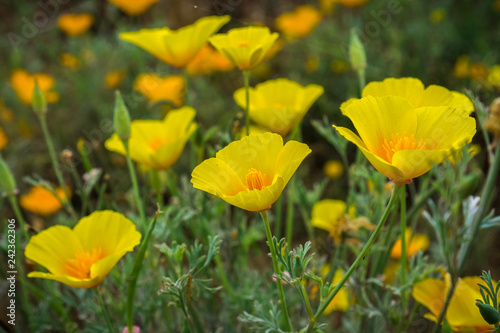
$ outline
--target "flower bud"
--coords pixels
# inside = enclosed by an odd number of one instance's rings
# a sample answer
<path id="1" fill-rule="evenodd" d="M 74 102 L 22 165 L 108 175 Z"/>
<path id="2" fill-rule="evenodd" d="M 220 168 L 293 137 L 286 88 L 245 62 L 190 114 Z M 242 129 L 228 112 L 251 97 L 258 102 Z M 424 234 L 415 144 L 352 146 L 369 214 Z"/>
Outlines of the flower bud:
<path id="1" fill-rule="evenodd" d="M 116 91 L 115 103 L 114 110 L 114 116 L 113 121 L 115 133 L 117 134 L 122 141 L 128 140 L 130 136 L 130 116 L 127 108 L 119 91 Z"/>
<path id="2" fill-rule="evenodd" d="M 299 278 L 300 278 L 303 276 L 304 272 L 304 268 L 301 261 L 300 256 L 296 255 L 295 258 L 295 260 L 293 268 L 293 273 L 294 277 Z"/>
<path id="3" fill-rule="evenodd" d="M 0 189 L 3 193 L 3 195 L 8 196 L 15 195 L 17 192 L 17 187 L 16 182 L 8 166 L 3 159 L 3 158 L 0 157 Z"/>
<path id="4" fill-rule="evenodd" d="M 47 113 L 47 103 L 46 98 L 44 94 L 40 88 L 38 84 L 38 80 L 35 79 L 35 87 L 33 91 L 32 98 L 32 107 L 35 113 L 40 116 Z"/>
<path id="5" fill-rule="evenodd" d="M 365 49 L 355 30 L 352 28 L 350 37 L 349 52 L 350 62 L 353 69 L 357 71 L 361 69 L 365 69 L 367 66 Z"/>
<path id="6" fill-rule="evenodd" d="M 489 304 L 483 304 L 480 300 L 476 300 L 476 306 L 478 307 L 481 314 L 484 320 L 489 324 L 495 324 L 499 322 L 500 320 L 500 315 L 499 313 L 494 307 Z"/>

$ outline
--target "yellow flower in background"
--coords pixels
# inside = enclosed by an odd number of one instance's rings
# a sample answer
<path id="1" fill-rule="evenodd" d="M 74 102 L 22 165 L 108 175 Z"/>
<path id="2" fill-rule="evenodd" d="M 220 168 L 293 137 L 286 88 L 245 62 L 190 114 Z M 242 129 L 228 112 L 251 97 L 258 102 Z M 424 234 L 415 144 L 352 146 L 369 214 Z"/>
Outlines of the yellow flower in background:
<path id="1" fill-rule="evenodd" d="M 258 212 L 266 210 L 277 200 L 286 185 L 302 161 L 311 151 L 307 145 L 296 141 L 289 141 L 284 146 L 282 137 L 273 133 L 263 133 L 265 134 L 247 136 L 238 141 L 234 141 L 218 152 L 214 158 L 207 159 L 195 168 L 192 173 L 192 179 L 193 187 L 212 194 L 237 207 L 250 211 Z"/>
<path id="2" fill-rule="evenodd" d="M 456 63 L 455 63 L 453 72 L 454 76 L 458 78 L 462 78 L 469 77 L 470 73 L 470 60 L 468 56 L 466 55 L 462 55 L 457 58 Z"/>
<path id="3" fill-rule="evenodd" d="M 418 234 L 412 235 L 411 228 L 406 228 L 405 234 L 406 250 L 406 257 L 410 258 L 414 255 L 420 250 L 425 252 L 429 248 L 430 240 L 428 236 L 424 234 Z M 392 247 L 390 255 L 392 258 L 399 259 L 401 258 L 401 240 L 402 239 L 398 238 Z"/>
<path id="4" fill-rule="evenodd" d="M 17 69 L 12 72 L 10 79 L 11 85 L 20 101 L 27 105 L 31 105 L 33 91 L 35 86 L 35 79 L 37 80 L 40 88 L 45 95 L 46 99 L 48 103 L 53 103 L 59 101 L 59 94 L 53 90 L 55 83 L 55 81 L 53 77 L 47 74 L 41 73 L 33 74 L 33 75 L 24 70 Z"/>
<path id="5" fill-rule="evenodd" d="M 125 77 L 125 71 L 123 70 L 116 70 L 108 73 L 105 77 L 105 85 L 109 88 L 113 89 L 119 87 L 123 81 Z"/>
<path id="6" fill-rule="evenodd" d="M 64 53 L 59 56 L 59 59 L 62 65 L 71 69 L 75 71 L 81 68 L 81 61 L 76 58 L 73 54 L 69 53 Z"/>
<path id="7" fill-rule="evenodd" d="M 8 142 L 8 139 L 3 129 L 0 126 L 0 150 L 4 148 Z"/>
<path id="8" fill-rule="evenodd" d="M 491 69 L 487 79 L 488 84 L 500 90 L 500 65 L 494 65 Z"/>
<path id="9" fill-rule="evenodd" d="M 198 126 L 193 121 L 197 111 L 190 107 L 183 107 L 176 110 L 170 110 L 163 120 L 135 120 L 131 122 L 131 132 L 129 142 L 130 155 L 131 159 L 138 163 L 154 169 L 163 170 L 170 168 L 177 161 L 181 154 L 187 141 Z M 125 147 L 115 132 L 110 139 L 105 141 L 105 147 L 111 151 L 126 155 Z"/>
<path id="10" fill-rule="evenodd" d="M 371 96 L 377 97 L 390 96 L 398 96 L 404 98 L 415 108 L 441 106 L 448 106 L 462 109 L 469 113 L 469 114 L 475 110 L 472 101 L 465 95 L 455 91 L 451 91 L 443 87 L 435 85 L 431 85 L 426 88 L 420 80 L 415 78 L 388 78 L 382 81 L 376 81 L 368 83 L 362 91 L 362 97 Z M 342 104 L 341 109 L 347 105 L 355 99 L 352 99 Z"/>
<path id="11" fill-rule="evenodd" d="M 154 29 L 144 29 L 134 32 L 126 32 L 118 34 L 120 38 L 141 48 L 163 61 L 179 68 L 184 68 L 188 63 L 192 61 L 211 35 L 218 31 L 224 25 L 230 20 L 230 16 L 210 16 L 201 18 L 191 25 L 186 26 L 176 30 L 172 30 L 167 27 Z"/>
<path id="12" fill-rule="evenodd" d="M 481 82 L 483 82 L 487 79 L 489 71 L 488 67 L 484 64 L 480 62 L 474 62 L 470 64 L 470 75 L 471 79 Z"/>
<path id="13" fill-rule="evenodd" d="M 341 177 L 343 175 L 344 171 L 344 166 L 342 162 L 337 160 L 330 160 L 325 163 L 323 170 L 325 176 L 331 179 L 337 179 Z"/>
<path id="14" fill-rule="evenodd" d="M 476 131 L 476 122 L 463 108 L 455 108 L 451 106 L 427 107 L 414 108 L 406 99 L 396 96 L 374 97 L 368 96 L 361 99 L 345 103 L 341 107 L 342 113 L 350 118 L 359 135 L 346 128 L 334 126 L 338 132 L 348 140 L 357 145 L 364 155 L 379 172 L 398 184 L 406 184 L 411 183 L 412 179 L 429 171 L 434 165 L 442 162 L 456 150 L 460 150 L 465 144 L 470 142 Z"/>
<path id="15" fill-rule="evenodd" d="M 483 284 L 483 281 L 478 277 L 465 277 L 458 280 L 457 285 L 447 310 L 445 318 L 455 332 L 489 332 L 493 327 L 484 320 L 475 304 L 476 299 L 482 299 L 479 289 L 478 284 Z M 447 272 L 444 279 L 428 278 L 422 281 L 415 283 L 412 293 L 415 300 L 429 309 L 430 313 L 425 314 L 425 318 L 436 322 L 443 306 L 451 284 L 451 280 L 450 276 Z"/>
<path id="16" fill-rule="evenodd" d="M 160 0 L 132 0 L 134 1 L 126 0 L 107 0 L 111 3 L 127 14 L 129 16 L 135 16 L 140 15 L 147 11 L 150 7 Z"/>
<path id="17" fill-rule="evenodd" d="M 217 71 L 228 71 L 234 68 L 234 65 L 219 52 L 217 51 L 207 43 L 203 47 L 198 53 L 194 59 L 186 66 L 186 70 L 188 74 L 192 76 L 204 74 L 211 74 Z"/>
<path id="18" fill-rule="evenodd" d="M 371 230 L 375 227 L 370 223 L 368 219 L 364 217 L 354 218 L 353 214 L 347 214 L 347 207 L 345 202 L 340 200 L 324 199 L 314 204 L 312 211 L 312 217 L 311 222 L 312 226 L 328 231 L 336 244 L 341 244 L 344 235 L 350 231 L 356 231 L 362 227 Z"/>
<path id="19" fill-rule="evenodd" d="M 305 67 L 307 71 L 307 72 L 311 73 L 316 71 L 319 67 L 320 61 L 319 57 L 316 55 L 313 55 L 309 56 L 306 62 Z"/>
<path id="20" fill-rule="evenodd" d="M 320 12 L 317 9 L 310 5 L 303 5 L 295 8 L 294 12 L 285 13 L 278 16 L 275 20 L 275 25 L 278 30 L 286 36 L 290 38 L 303 38 L 310 34 L 319 23 L 322 17 Z"/>
<path id="21" fill-rule="evenodd" d="M 134 89 L 144 95 L 149 102 L 153 103 L 161 101 L 168 101 L 178 106 L 182 105 L 184 103 L 185 87 L 185 78 L 179 75 L 172 75 L 163 77 L 156 74 L 145 73 L 138 75 L 134 83 Z"/>
<path id="22" fill-rule="evenodd" d="M 134 247 L 140 243 L 141 235 L 136 229 L 135 225 L 121 214 L 110 211 L 97 211 L 88 216 L 81 219 L 73 229 L 66 226 L 59 225 L 51 227 L 39 233 L 31 238 L 25 249 L 25 257 L 48 269 L 49 273 L 39 272 L 29 272 L 28 277 L 54 280 L 75 288 L 90 288 L 98 286 L 121 258 L 128 252 L 133 251 Z"/>
<path id="23" fill-rule="evenodd" d="M 222 54 L 236 66 L 241 70 L 250 70 L 261 62 L 278 38 L 278 33 L 271 33 L 268 27 L 244 27 L 229 30 L 226 34 L 217 34 L 209 38 L 209 42 Z"/>
<path id="24" fill-rule="evenodd" d="M 41 186 L 33 186 L 27 194 L 20 196 L 19 201 L 20 206 L 24 209 L 33 213 L 37 214 L 41 216 L 49 216 L 55 213 L 60 210 L 63 206 L 61 201 L 65 199 L 65 194 L 63 189 L 57 186 L 55 189 L 57 197 L 49 190 Z M 68 195 L 71 196 L 70 188 L 67 188 Z"/>
<path id="25" fill-rule="evenodd" d="M 66 34 L 73 37 L 82 35 L 91 27 L 94 21 L 94 17 L 88 13 L 84 13 L 80 14 L 64 14 L 58 17 L 58 27 Z"/>
<path id="26" fill-rule="evenodd" d="M 12 122 L 14 118 L 14 114 L 11 109 L 8 108 L 5 104 L 4 100 L 0 98 L 0 118 L 6 123 L 10 123 Z"/>
<path id="27" fill-rule="evenodd" d="M 296 82 L 286 79 L 276 79 L 267 81 L 258 85 L 254 88 L 250 87 L 249 92 L 249 115 L 252 120 L 259 125 L 283 136 L 289 133 L 294 127 L 298 125 L 311 106 L 315 101 L 323 92 L 323 87 L 312 84 L 304 87 Z M 246 97 L 245 88 L 240 88 L 234 94 L 234 98 L 237 104 L 244 109 L 246 104 Z"/>

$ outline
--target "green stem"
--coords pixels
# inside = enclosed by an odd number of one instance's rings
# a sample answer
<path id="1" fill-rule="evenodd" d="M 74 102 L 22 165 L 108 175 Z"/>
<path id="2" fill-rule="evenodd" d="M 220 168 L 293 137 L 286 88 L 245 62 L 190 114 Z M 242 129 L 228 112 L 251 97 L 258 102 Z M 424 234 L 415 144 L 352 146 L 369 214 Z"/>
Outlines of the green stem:
<path id="1" fill-rule="evenodd" d="M 306 308 L 309 315 L 310 320 L 312 320 L 314 318 L 314 314 L 312 310 L 307 292 L 305 289 L 304 285 L 301 280 L 298 284 L 300 286 L 300 290 L 302 291 L 301 295 L 306 305 Z"/>
<path id="2" fill-rule="evenodd" d="M 403 304 L 403 308 L 406 312 L 406 297 L 404 287 L 406 283 L 406 228 L 407 224 L 406 219 L 406 189 L 404 184 L 401 186 L 400 199 L 400 219 L 401 233 L 400 237 L 401 241 L 401 251 L 400 270 L 402 291 L 401 292 L 401 297 Z"/>
<path id="3" fill-rule="evenodd" d="M 358 70 L 357 71 L 359 84 L 360 90 L 360 95 L 362 95 L 362 92 L 366 84 L 366 80 L 365 69 L 363 68 Z"/>
<path id="4" fill-rule="evenodd" d="M 128 141 L 123 141 L 123 143 L 125 147 L 127 164 L 133 188 L 135 198 L 138 211 L 141 219 L 142 225 L 144 228 L 146 225 L 146 218 L 142 201 L 140 195 L 137 179 L 134 167 L 130 157 L 130 153 L 129 148 Z"/>
<path id="5" fill-rule="evenodd" d="M 64 205 L 74 220 L 78 221 L 74 210 L 69 200 L 68 189 L 64 180 L 54 147 L 47 124 L 45 114 L 41 114 L 38 118 L 39 118 L 44 136 L 48 147 L 49 153 L 56 176 L 58 180 L 59 186 L 64 190 L 65 197 L 62 201 Z"/>
<path id="6" fill-rule="evenodd" d="M 117 332 L 119 332 L 117 328 L 113 325 L 109 312 L 105 303 L 98 289 L 96 288 L 95 292 L 97 297 L 98 303 L 100 304 L 104 318 L 105 318 L 106 324 L 110 333 Z M 129 332 L 132 333 L 132 331 L 129 327 Z"/>
<path id="7" fill-rule="evenodd" d="M 151 236 L 153 230 L 154 230 L 157 220 L 160 211 L 158 211 L 155 216 L 152 222 L 150 223 L 149 228 L 142 242 L 138 252 L 134 261 L 133 267 L 129 277 L 128 293 L 127 300 L 126 309 L 126 313 L 127 325 L 129 332 L 132 332 L 133 322 L 133 311 L 134 297 L 138 278 L 143 262 L 144 258 Z"/>
<path id="8" fill-rule="evenodd" d="M 162 207 L 163 207 L 163 200 L 162 187 L 162 183 L 159 170 L 153 169 L 151 169 L 150 172 L 151 179 L 151 184 L 155 192 L 157 199 L 158 204 Z"/>
<path id="9" fill-rule="evenodd" d="M 245 90 L 245 102 L 246 100 L 245 107 L 245 115 L 246 121 L 245 119 L 246 135 L 250 135 L 250 130 L 249 111 L 249 81 L 250 71 L 246 70 L 243 71 Z"/>
<path id="10" fill-rule="evenodd" d="M 326 309 L 331 302 L 344 285 L 351 275 L 367 254 L 382 228 L 388 216 L 391 211 L 401 189 L 401 186 L 395 184 L 392 195 L 387 205 L 385 210 L 376 227 L 369 239 L 351 266 L 345 274 L 341 281 L 338 283 L 333 291 L 321 305 L 317 311 L 314 317 L 310 322 L 306 332 L 311 333 L 318 319 Z"/>
<path id="11" fill-rule="evenodd" d="M 269 247 L 271 251 L 271 255 L 273 263 L 273 268 L 276 275 L 280 274 L 278 263 L 277 256 L 272 237 L 267 215 L 267 211 L 262 211 L 261 215 L 263 219 L 267 238 Z M 293 331 L 291 322 L 289 316 L 285 298 L 284 293 L 283 287 L 280 279 L 276 276 L 276 283 L 280 299 L 281 308 L 285 319 L 285 325 L 286 323 L 285 330 L 288 331 Z"/>

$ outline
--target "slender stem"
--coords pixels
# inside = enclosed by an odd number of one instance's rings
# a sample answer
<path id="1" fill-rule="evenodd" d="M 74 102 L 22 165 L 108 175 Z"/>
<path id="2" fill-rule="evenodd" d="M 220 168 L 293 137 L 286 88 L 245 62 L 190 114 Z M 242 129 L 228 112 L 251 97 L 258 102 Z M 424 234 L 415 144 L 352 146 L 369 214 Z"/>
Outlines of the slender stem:
<path id="1" fill-rule="evenodd" d="M 366 84 L 366 82 L 365 69 L 363 68 L 357 70 L 359 84 L 360 90 L 360 95 L 361 95 L 364 88 Z"/>
<path id="2" fill-rule="evenodd" d="M 166 173 L 167 185 L 169 189 L 170 193 L 173 197 L 178 197 L 180 200 L 180 197 L 179 192 L 177 188 L 172 170 L 167 170 Z"/>
<path id="3" fill-rule="evenodd" d="M 144 228 L 146 225 L 146 218 L 142 201 L 140 195 L 137 179 L 134 167 L 132 162 L 130 158 L 130 153 L 129 148 L 128 141 L 123 141 L 123 143 L 125 147 L 127 164 L 133 188 L 135 198 L 138 211 L 141 219 L 142 225 Z"/>
<path id="4" fill-rule="evenodd" d="M 277 256 L 272 237 L 267 215 L 267 211 L 262 211 L 261 215 L 263 219 L 267 238 L 269 247 L 271 251 L 271 255 L 273 263 L 273 268 L 276 275 L 280 274 L 278 263 Z M 285 298 L 284 293 L 283 287 L 280 279 L 277 276 L 276 283 L 280 299 L 281 308 L 284 316 L 286 325 L 285 330 L 288 331 L 293 331 L 291 322 L 289 316 Z"/>
<path id="5" fill-rule="evenodd" d="M 406 228 L 407 224 L 406 219 L 406 189 L 404 184 L 401 185 L 400 200 L 400 219 L 401 233 L 400 237 L 401 241 L 401 251 L 400 270 L 402 291 L 401 292 L 401 297 L 403 304 L 404 311 L 406 311 L 406 296 L 405 292 L 404 287 L 406 283 Z"/>
<path id="6" fill-rule="evenodd" d="M 48 149 L 49 153 L 56 176 L 58 180 L 59 186 L 64 190 L 65 197 L 62 201 L 64 205 L 70 214 L 76 222 L 78 220 L 76 216 L 75 212 L 69 200 L 68 189 L 64 180 L 54 147 L 47 124 L 45 114 L 41 114 L 38 118 L 39 118 Z"/>
<path id="7" fill-rule="evenodd" d="M 298 284 L 299 285 L 302 292 L 301 295 L 306 305 L 307 310 L 309 315 L 309 318 L 312 319 L 314 318 L 314 314 L 312 310 L 307 292 L 305 289 L 304 285 L 301 280 Z"/>
<path id="8" fill-rule="evenodd" d="M 151 179 L 151 184 L 155 192 L 157 199 L 158 204 L 162 207 L 163 207 L 162 183 L 160 175 L 160 171 L 155 169 L 151 169 L 150 172 Z"/>
<path id="9" fill-rule="evenodd" d="M 249 81 L 250 71 L 246 70 L 243 71 L 245 90 L 245 115 L 246 121 L 245 119 L 246 135 L 250 135 L 250 130 L 249 111 Z"/>
<path id="10" fill-rule="evenodd" d="M 369 239 L 351 266 L 345 274 L 341 281 L 338 283 L 333 291 L 321 305 L 317 311 L 314 317 L 310 322 L 306 332 L 311 333 L 318 319 L 326 309 L 331 302 L 344 285 L 351 275 L 367 254 L 382 228 L 388 216 L 391 211 L 401 189 L 401 186 L 395 184 L 392 195 L 387 205 L 385 210 L 376 227 Z"/>
<path id="11" fill-rule="evenodd" d="M 118 332 L 118 330 L 114 325 L 112 322 L 108 309 L 98 289 L 96 287 L 95 291 L 97 298 L 99 304 L 100 304 L 104 318 L 105 318 L 106 324 L 110 333 L 117 332 Z M 129 329 L 129 332 L 132 333 L 132 330 Z"/>

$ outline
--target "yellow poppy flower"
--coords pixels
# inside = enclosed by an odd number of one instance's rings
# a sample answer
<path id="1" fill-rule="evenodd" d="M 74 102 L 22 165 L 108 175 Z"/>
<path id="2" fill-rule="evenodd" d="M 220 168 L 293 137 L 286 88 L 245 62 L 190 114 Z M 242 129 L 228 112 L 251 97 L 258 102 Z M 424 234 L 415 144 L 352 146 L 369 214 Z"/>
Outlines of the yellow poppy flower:
<path id="1" fill-rule="evenodd" d="M 281 136 L 269 132 L 264 134 L 247 136 L 238 141 L 234 141 L 217 153 L 215 158 L 207 159 L 194 169 L 191 181 L 194 187 L 214 195 L 237 207 L 250 211 L 260 212 L 268 209 L 278 198 L 286 185 L 302 161 L 311 151 L 306 144 L 295 141 L 289 141 L 283 147 L 283 140 Z"/>
<path id="2" fill-rule="evenodd" d="M 20 101 L 27 105 L 31 105 L 33 91 L 35 86 L 35 79 L 37 80 L 40 88 L 45 95 L 48 103 L 53 103 L 59 101 L 59 94 L 52 90 L 55 84 L 54 78 L 47 74 L 39 73 L 31 75 L 25 70 L 18 69 L 13 71 L 11 75 L 10 80 L 11 85 Z"/>
<path id="3" fill-rule="evenodd" d="M 295 8 L 293 12 L 281 14 L 275 20 L 275 25 L 278 30 L 286 36 L 293 38 L 303 38 L 310 34 L 319 23 L 322 17 L 319 11 L 311 5 L 303 5 Z"/>
<path id="4" fill-rule="evenodd" d="M 154 4 L 160 0 L 132 0 L 134 1 L 126 0 L 107 0 L 111 3 L 117 7 L 129 16 L 136 16 L 142 14 L 150 8 Z"/>
<path id="5" fill-rule="evenodd" d="M 108 73 L 105 77 L 105 85 L 109 88 L 113 89 L 119 87 L 124 79 L 125 77 L 125 71 L 123 70 L 116 70 Z"/>
<path id="6" fill-rule="evenodd" d="M 203 74 L 211 74 L 216 71 L 228 71 L 234 68 L 234 65 L 219 52 L 214 49 L 207 43 L 203 47 L 198 53 L 194 59 L 186 66 L 186 70 L 189 75 L 193 76 Z"/>
<path id="7" fill-rule="evenodd" d="M 94 17 L 88 13 L 84 13 L 80 14 L 64 14 L 58 17 L 58 27 L 66 34 L 73 37 L 82 35 L 91 27 L 94 21 Z"/>
<path id="8" fill-rule="evenodd" d="M 430 244 L 430 241 L 428 236 L 424 234 L 418 234 L 412 235 L 411 228 L 406 228 L 405 234 L 406 248 L 406 257 L 410 258 L 418 252 L 419 250 L 424 251 L 428 249 Z M 397 239 L 392 248 L 390 255 L 392 258 L 399 259 L 401 258 L 401 238 Z"/>
<path id="9" fill-rule="evenodd" d="M 346 128 L 334 126 L 340 134 L 357 146 L 376 169 L 397 184 L 404 184 L 411 183 L 412 179 L 426 173 L 436 164 L 440 163 L 455 150 L 461 149 L 465 144 L 470 142 L 476 131 L 475 121 L 464 109 L 451 106 L 427 107 L 414 108 L 405 98 L 394 96 L 376 97 L 368 96 L 361 99 L 352 101 L 341 107 L 343 114 L 350 118 L 358 132 L 359 136 Z"/>
<path id="10" fill-rule="evenodd" d="M 198 126 L 193 122 L 196 112 L 192 107 L 183 107 L 176 110 L 170 111 L 163 120 L 136 120 L 131 122 L 131 132 L 129 142 L 130 155 L 131 159 L 148 167 L 155 169 L 162 170 L 170 168 L 179 158 L 187 141 Z M 111 151 L 126 155 L 125 147 L 115 132 L 111 138 L 105 141 L 105 147 Z"/>
<path id="11" fill-rule="evenodd" d="M 259 125 L 283 136 L 289 133 L 302 119 L 311 106 L 315 101 L 323 92 L 323 87 L 312 84 L 305 87 L 293 81 L 286 79 L 268 80 L 258 85 L 254 88 L 250 87 L 249 92 L 249 114 L 251 119 Z M 240 107 L 245 108 L 246 104 L 246 97 L 245 88 L 240 88 L 234 94 L 234 98 L 236 102 Z"/>
<path id="12" fill-rule="evenodd" d="M 134 83 L 134 89 L 144 95 L 148 101 L 152 103 L 162 101 L 169 101 L 178 106 L 182 105 L 184 101 L 185 89 L 185 78 L 179 75 L 172 75 L 163 77 L 156 74 L 145 73 L 138 75 Z"/>
<path id="13" fill-rule="evenodd" d="M 435 85 L 431 85 L 426 88 L 420 80 L 415 78 L 388 78 L 382 81 L 376 81 L 368 83 L 362 91 L 362 97 L 371 96 L 377 97 L 390 96 L 398 96 L 404 98 L 415 108 L 423 107 L 446 106 L 463 109 L 469 114 L 473 112 L 474 108 L 473 104 L 467 96 L 461 93 L 454 91 L 450 91 L 443 87 Z M 355 99 L 352 99 L 342 104 L 341 109 L 346 106 Z"/>
<path id="14" fill-rule="evenodd" d="M 8 142 L 8 139 L 5 133 L 1 127 L 0 128 L 0 150 L 4 148 Z"/>
<path id="15" fill-rule="evenodd" d="M 341 244 L 343 235 L 350 231 L 357 231 L 361 227 L 372 230 L 374 227 L 367 218 L 363 217 L 355 218 L 352 219 L 346 214 L 347 210 L 347 206 L 345 202 L 340 200 L 324 199 L 314 204 L 312 211 L 312 217 L 311 222 L 312 226 L 328 231 L 336 244 Z"/>
<path id="16" fill-rule="evenodd" d="M 483 284 L 483 281 L 478 277 L 465 277 L 458 280 L 456 288 L 451 300 L 445 317 L 454 332 L 489 332 L 493 327 L 484 320 L 475 304 L 476 299 L 482 299 L 479 289 L 478 284 Z M 447 272 L 444 281 L 441 279 L 429 278 L 416 283 L 413 288 L 412 294 L 416 301 L 428 308 L 431 311 L 425 315 L 425 318 L 436 322 L 443 306 L 451 284 L 450 276 Z"/>
<path id="17" fill-rule="evenodd" d="M 104 278 L 124 255 L 140 243 L 141 235 L 136 229 L 135 225 L 121 214 L 110 211 L 97 211 L 88 216 L 81 219 L 73 229 L 66 226 L 59 225 L 51 227 L 39 233 L 31 238 L 25 249 L 25 257 L 46 268 L 50 272 L 30 272 L 27 277 L 34 278 L 41 278 L 55 280 L 75 288 L 91 288 L 99 285 Z"/>
<path id="18" fill-rule="evenodd" d="M 190 61 L 192 61 L 211 35 L 217 31 L 230 20 L 230 16 L 210 16 L 199 19 L 194 24 L 183 27 L 177 30 L 172 30 L 167 27 L 154 29 L 143 29 L 136 32 L 130 32 L 120 33 L 119 37 L 123 40 L 127 41 L 141 48 L 150 53 L 159 59 L 169 64 L 183 69 Z"/>
<path id="19" fill-rule="evenodd" d="M 278 33 L 271 33 L 268 27 L 245 27 L 232 29 L 224 34 L 217 34 L 209 38 L 209 42 L 222 54 L 236 66 L 241 70 L 250 70 L 262 61 L 279 36 Z"/>
<path id="20" fill-rule="evenodd" d="M 22 208 L 26 210 L 42 216 L 49 216 L 57 212 L 63 207 L 61 202 L 65 197 L 64 191 L 61 187 L 56 187 L 55 189 L 57 197 L 49 190 L 41 186 L 33 186 L 27 194 L 20 196 L 19 203 Z M 68 195 L 71 196 L 69 188 L 67 188 Z"/>

